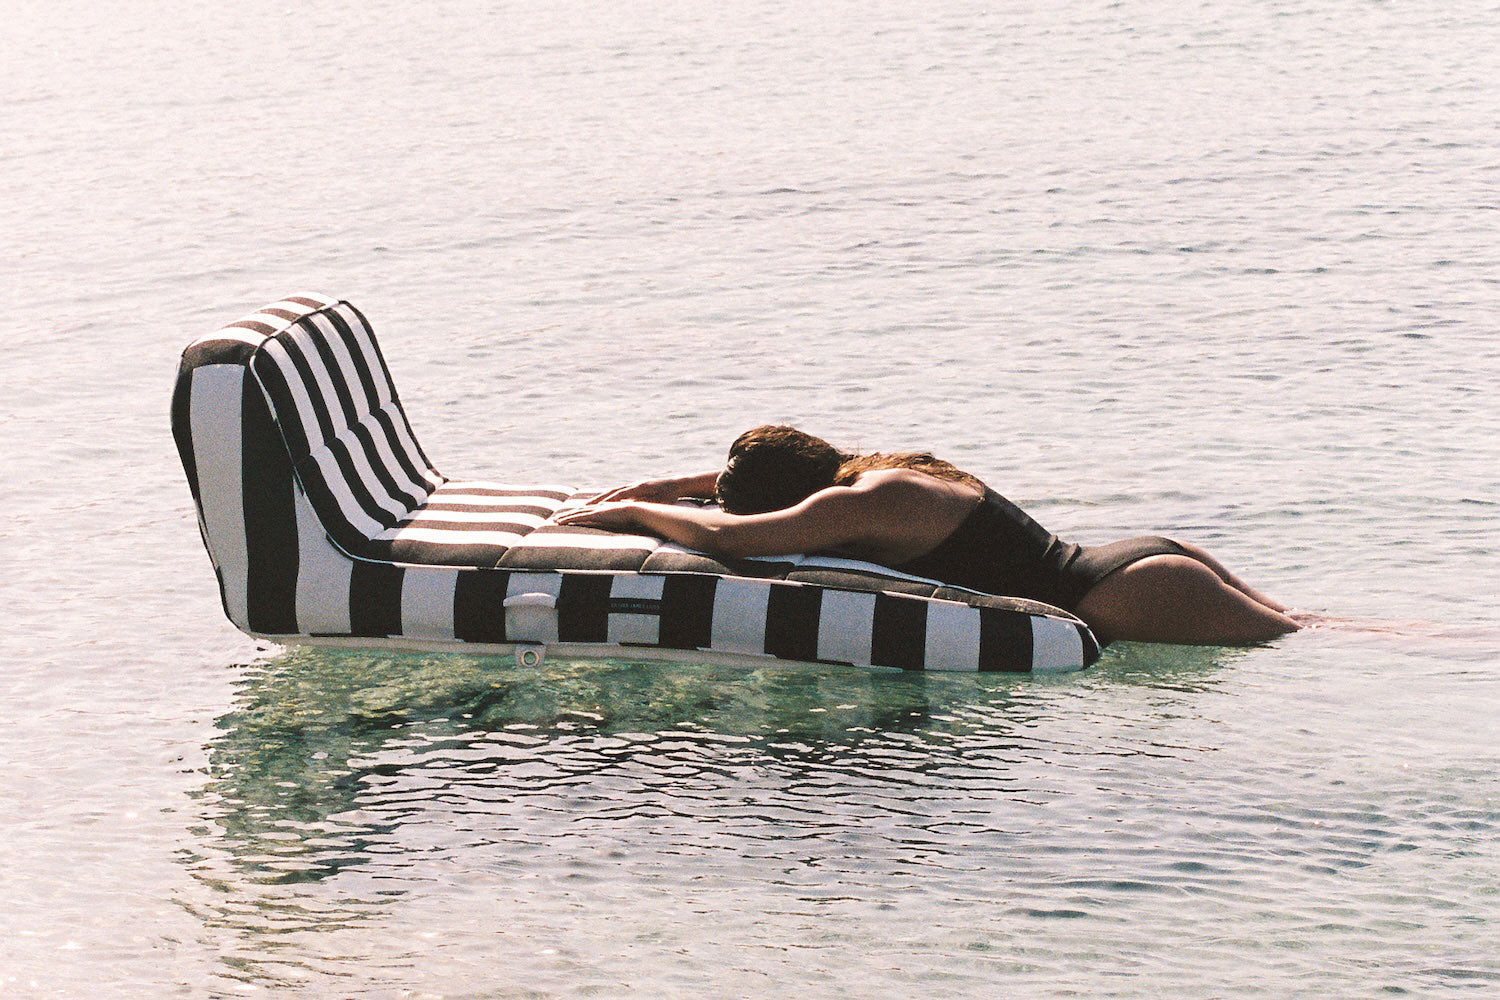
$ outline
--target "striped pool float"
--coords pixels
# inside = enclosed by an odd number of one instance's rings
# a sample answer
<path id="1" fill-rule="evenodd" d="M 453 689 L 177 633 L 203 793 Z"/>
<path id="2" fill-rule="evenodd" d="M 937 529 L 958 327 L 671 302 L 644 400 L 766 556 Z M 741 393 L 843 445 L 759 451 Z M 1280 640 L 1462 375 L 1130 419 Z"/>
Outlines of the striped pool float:
<path id="1" fill-rule="evenodd" d="M 554 518 L 595 494 L 560 485 L 515 485 L 448 478 L 437 471 L 418 444 L 368 322 L 349 302 L 296 294 L 190 343 L 183 354 L 172 403 L 173 430 L 229 619 L 247 634 L 280 642 L 504 654 L 533 665 L 545 655 L 762 664 L 776 660 L 910 670 L 1030 672 L 1079 669 L 1098 659 L 1099 646 L 1085 624 L 1062 610 L 1025 600 L 976 593 L 858 561 L 819 554 L 723 560 L 650 537 L 557 525 Z"/>

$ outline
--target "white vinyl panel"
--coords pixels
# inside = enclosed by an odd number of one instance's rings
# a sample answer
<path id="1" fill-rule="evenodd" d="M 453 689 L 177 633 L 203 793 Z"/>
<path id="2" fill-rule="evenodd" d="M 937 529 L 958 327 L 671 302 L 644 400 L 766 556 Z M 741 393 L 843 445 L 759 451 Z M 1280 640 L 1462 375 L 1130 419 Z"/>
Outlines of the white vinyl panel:
<path id="1" fill-rule="evenodd" d="M 289 391 L 300 422 L 307 437 L 310 450 L 316 451 L 324 442 L 315 404 L 295 365 L 283 345 L 274 340 L 268 340 L 260 351 L 276 364 Z"/>
<path id="2" fill-rule="evenodd" d="M 549 643 L 558 641 L 557 600 L 561 593 L 562 577 L 560 573 L 548 572 L 517 572 L 510 575 L 507 588 L 505 613 L 507 635 L 518 641 Z M 540 605 L 527 601 L 518 606 L 510 606 L 511 600 L 525 595 L 545 595 L 550 601 L 543 601 Z"/>
<path id="3" fill-rule="evenodd" d="M 241 343 L 253 346 L 259 346 L 266 336 L 246 328 L 226 327 L 198 338 L 188 345 L 188 350 L 210 343 L 227 341 Z"/>
<path id="4" fill-rule="evenodd" d="M 451 490 L 461 492 L 466 489 L 483 489 L 513 491 L 519 494 L 525 494 L 547 492 L 574 493 L 573 487 L 563 485 L 528 483 L 521 485 L 489 481 L 471 480 L 464 479 L 447 481 L 440 490 L 444 492 Z M 560 503 L 564 502 L 552 497 L 541 496 L 533 499 L 550 503 Z"/>
<path id="5" fill-rule="evenodd" d="M 247 369 L 239 365 L 209 365 L 193 370 L 189 406 L 189 420 L 202 516 L 209 552 L 220 573 L 227 614 L 237 627 L 248 630 L 248 554 L 243 504 L 242 457 L 242 391 Z"/>
<path id="6" fill-rule="evenodd" d="M 333 375 L 328 371 L 321 354 L 311 342 L 315 335 L 302 327 L 295 327 L 286 335 L 296 343 L 310 370 L 324 410 L 332 423 L 334 436 L 339 436 L 349 426 L 342 404 L 338 399 Z"/>
<path id="7" fill-rule="evenodd" d="M 1066 671 L 1080 669 L 1083 665 L 1083 652 L 1082 641 L 1076 628 L 1072 623 L 1063 620 L 1036 615 L 1031 618 L 1033 638 L 1032 670 L 1041 672 L 1048 671 Z"/>
<path id="8" fill-rule="evenodd" d="M 350 633 L 350 582 L 353 563 L 348 557 L 335 549 L 328 540 L 323 525 L 300 486 L 295 489 L 294 504 L 298 533 L 298 567 L 296 587 L 296 612 L 298 629 L 301 634 L 321 633 L 342 635 Z"/>
<path id="9" fill-rule="evenodd" d="M 929 670 L 960 671 L 978 671 L 979 664 L 980 611 L 976 608 L 961 604 L 934 601 L 927 604 L 924 667 Z"/>
<path id="10" fill-rule="evenodd" d="M 765 627 L 770 588 L 766 583 L 723 577 L 717 583 L 712 616 L 710 647 L 715 651 L 747 653 L 765 655 Z"/>
<path id="11" fill-rule="evenodd" d="M 415 467 L 421 471 L 425 486 L 424 492 L 434 490 L 441 485 L 443 479 L 422 460 L 421 453 L 399 405 L 393 405 L 394 387 L 387 377 L 380 362 L 372 331 L 368 329 L 353 309 L 346 302 L 335 309 L 349 326 L 375 387 L 381 408 L 389 408 L 389 414 L 398 442 Z"/>
<path id="12" fill-rule="evenodd" d="M 369 461 L 363 446 L 351 433 L 346 431 L 340 439 L 366 492 L 379 507 L 398 519 L 408 514 L 408 508 L 405 503 L 390 496 L 387 488 L 381 481 Z"/>
<path id="13" fill-rule="evenodd" d="M 525 526 L 533 529 L 545 522 L 546 518 L 538 515 L 500 510 L 478 512 L 468 511 L 449 511 L 440 509 L 434 510 L 429 507 L 424 507 L 414 512 L 406 523 L 413 526 L 420 526 L 425 522 L 435 521 L 453 523 L 469 523 L 479 525 L 491 523 L 501 523 Z"/>
<path id="14" fill-rule="evenodd" d="M 336 310 L 349 326 L 376 389 L 377 397 L 381 406 L 391 403 L 393 396 L 392 387 L 384 374 L 375 345 L 372 332 L 368 330 L 355 312 L 348 305 L 341 305 Z M 410 452 L 415 458 L 416 454 L 414 447 Z M 398 428 L 402 421 L 396 420 Z"/>
<path id="15" fill-rule="evenodd" d="M 549 497 L 541 496 L 499 496 L 464 493 L 460 490 L 451 492 L 447 485 L 428 497 L 428 502 L 501 507 L 513 506 L 522 507 L 539 507 L 555 511 L 561 502 Z"/>
<path id="16" fill-rule="evenodd" d="M 573 534 L 565 532 L 533 533 L 527 535 L 517 544 L 516 548 L 565 548 L 595 550 L 620 549 L 625 550 L 654 550 L 662 543 L 656 537 L 616 534 Z"/>
<path id="17" fill-rule="evenodd" d="M 315 335 L 300 327 L 292 334 L 312 374 L 319 399 L 308 401 L 328 415 L 334 430 L 334 438 L 344 445 L 356 473 L 369 497 L 381 508 L 395 517 L 405 516 L 408 509 L 404 503 L 391 497 L 387 488 L 371 464 L 362 443 L 357 440 L 348 425 L 342 404 L 339 400 L 333 374 L 328 371 L 319 352 L 310 342 Z M 278 360 L 284 356 L 288 362 L 281 369 L 285 376 L 291 363 L 281 344 L 275 343 Z M 397 472 L 394 476 L 397 482 L 408 481 L 404 474 Z M 383 434 L 371 434 L 378 441 L 383 438 Z M 416 489 L 418 495 L 426 492 L 422 489 Z"/>
<path id="18" fill-rule="evenodd" d="M 560 573 L 543 571 L 541 572 L 511 572 L 507 582 L 506 598 L 532 593 L 541 593 L 550 595 L 555 601 L 561 594 L 562 577 Z"/>
<path id="19" fill-rule="evenodd" d="M 818 659 L 845 662 L 858 665 L 869 665 L 871 658 L 872 629 L 876 594 L 868 593 L 825 590 L 821 598 L 818 640 Z"/>
<path id="20" fill-rule="evenodd" d="M 388 404 L 382 408 L 387 412 L 398 443 L 424 480 L 423 493 L 430 493 L 440 487 L 445 480 L 425 462 L 409 427 L 403 412 L 399 406 Z"/>
<path id="21" fill-rule="evenodd" d="M 435 639 L 454 639 L 454 595 L 458 573 L 457 569 L 408 566 L 403 576 L 401 602 L 401 634 L 412 638 Z"/>
<path id="22" fill-rule="evenodd" d="M 608 616 L 607 640 L 616 643 L 656 644 L 659 640 L 660 630 L 660 614 L 641 614 L 626 612 L 617 613 L 611 612 Z M 633 574 L 618 574 L 611 581 L 610 600 L 626 600 L 661 601 L 665 579 L 659 576 L 644 576 Z"/>
<path id="23" fill-rule="evenodd" d="M 938 584 L 940 581 L 905 573 L 874 563 L 843 557 L 823 555 L 805 555 L 799 561 L 799 568 L 806 570 L 815 569 L 842 570 L 874 574 L 891 579 Z"/>
<path id="24" fill-rule="evenodd" d="M 357 368 L 342 337 L 324 313 L 312 317 L 311 322 L 320 331 L 333 354 L 343 380 L 354 402 L 357 417 L 362 420 L 369 415 L 368 400 Z M 416 482 L 409 476 L 392 450 L 382 427 L 370 425 L 369 430 L 379 459 L 397 485 L 419 497 L 426 495 L 432 488 L 425 483 Z M 416 453 L 410 453 L 411 462 L 419 467 L 422 463 Z"/>
<path id="25" fill-rule="evenodd" d="M 311 316 L 310 321 L 324 337 L 334 357 L 344 381 L 354 402 L 357 415 L 362 417 L 370 412 L 369 401 L 357 368 L 343 338 L 325 312 Z"/>
<path id="26" fill-rule="evenodd" d="M 337 301 L 334 297 L 318 292 L 303 291 L 294 293 L 279 304 L 284 304 L 289 308 L 304 310 L 310 308 L 302 304 L 291 301 L 297 298 L 310 300 L 319 304 L 319 308 L 327 307 Z"/>
<path id="27" fill-rule="evenodd" d="M 358 502 L 348 484 L 338 463 L 327 449 L 323 447 L 311 456 L 319 467 L 340 512 L 348 523 L 367 538 L 376 537 L 386 530 L 386 526 L 370 517 Z"/>
<path id="28" fill-rule="evenodd" d="M 401 527 L 380 532 L 378 536 L 382 540 L 419 542 L 442 545 L 473 545 L 480 544 L 504 546 L 511 546 L 525 536 L 518 533 L 501 531 L 455 530 L 422 527 L 418 525 Z"/>

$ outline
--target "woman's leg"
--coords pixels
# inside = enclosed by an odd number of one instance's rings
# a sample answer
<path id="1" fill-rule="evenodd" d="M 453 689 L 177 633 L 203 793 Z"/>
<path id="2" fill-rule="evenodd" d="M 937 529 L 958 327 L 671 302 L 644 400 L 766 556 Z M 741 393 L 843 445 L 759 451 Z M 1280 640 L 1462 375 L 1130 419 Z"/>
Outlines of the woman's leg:
<path id="1" fill-rule="evenodd" d="M 1205 550 L 1198 546 L 1190 543 L 1178 542 L 1183 548 L 1214 571 L 1223 582 L 1251 598 L 1258 603 L 1274 611 L 1285 613 L 1290 609 L 1259 592 L 1238 578 Z"/>
<path id="2" fill-rule="evenodd" d="M 1298 623 L 1241 585 L 1236 586 L 1218 564 L 1197 558 L 1178 555 L 1154 555 L 1128 565 L 1106 576 L 1086 594 L 1075 612 L 1099 634 L 1119 640 L 1211 645 L 1243 644 L 1264 641 L 1299 629 Z"/>

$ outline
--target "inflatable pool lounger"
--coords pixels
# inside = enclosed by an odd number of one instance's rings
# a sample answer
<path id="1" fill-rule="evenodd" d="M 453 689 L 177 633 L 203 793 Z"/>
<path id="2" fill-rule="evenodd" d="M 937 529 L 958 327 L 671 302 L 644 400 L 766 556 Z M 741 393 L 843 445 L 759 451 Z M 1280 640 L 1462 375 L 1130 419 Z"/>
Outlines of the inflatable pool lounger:
<path id="1" fill-rule="evenodd" d="M 415 438 L 369 324 L 351 304 L 316 295 L 287 297 L 190 344 L 183 353 L 172 402 L 173 430 L 229 620 L 251 636 L 287 643 L 504 654 L 533 665 L 545 656 L 761 664 L 779 661 L 915 670 L 1028 672 L 1081 669 L 1099 657 L 1098 643 L 1083 622 L 1058 609 L 1025 600 L 974 593 L 854 560 L 814 555 L 722 560 L 651 537 L 557 525 L 554 517 L 596 494 L 558 485 L 517 485 L 449 478 L 436 471 Z"/>

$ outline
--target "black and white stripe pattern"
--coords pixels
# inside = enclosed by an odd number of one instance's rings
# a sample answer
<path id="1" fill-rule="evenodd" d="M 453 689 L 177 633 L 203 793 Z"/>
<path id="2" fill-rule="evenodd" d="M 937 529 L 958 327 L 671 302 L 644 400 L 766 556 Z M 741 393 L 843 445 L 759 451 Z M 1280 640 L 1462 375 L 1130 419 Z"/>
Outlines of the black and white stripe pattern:
<path id="1" fill-rule="evenodd" d="M 1098 654 L 1092 638 L 1080 622 L 982 603 L 977 605 L 880 593 L 845 591 L 788 582 L 700 575 L 488 570 L 358 564 L 350 593 L 355 608 L 350 631 L 355 636 L 504 644 L 609 645 L 620 647 L 616 655 L 648 658 L 651 647 L 907 670 L 1006 671 L 1077 669 Z"/>
<path id="2" fill-rule="evenodd" d="M 317 638 L 349 644 L 387 642 L 493 649 L 533 643 L 556 647 L 559 655 L 776 659 L 910 670 L 1030 671 L 1078 669 L 1098 658 L 1098 645 L 1083 623 L 1061 611 L 1027 601 L 972 593 L 853 560 L 804 555 L 723 561 L 651 538 L 561 527 L 553 519 L 592 495 L 562 485 L 526 486 L 444 479 L 418 447 L 369 325 L 354 307 L 320 295 L 285 298 L 187 347 L 172 406 L 174 432 L 230 620 L 250 634 L 284 639 Z"/>

